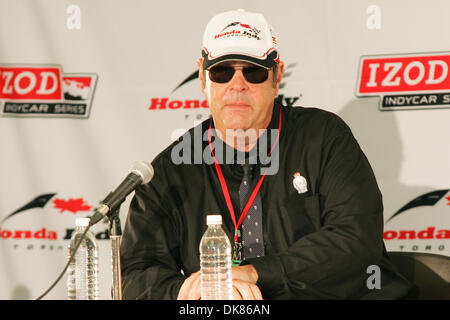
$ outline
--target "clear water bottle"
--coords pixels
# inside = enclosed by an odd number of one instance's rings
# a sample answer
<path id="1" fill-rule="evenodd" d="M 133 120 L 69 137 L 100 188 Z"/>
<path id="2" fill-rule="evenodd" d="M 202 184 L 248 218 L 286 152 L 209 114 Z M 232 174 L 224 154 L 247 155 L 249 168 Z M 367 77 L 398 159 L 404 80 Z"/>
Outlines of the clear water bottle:
<path id="1" fill-rule="evenodd" d="M 221 227 L 222 219 L 222 215 L 207 215 L 207 223 L 208 227 L 201 240 L 199 248 L 200 252 L 201 278 L 201 294 L 202 300 L 231 300 L 232 296 L 231 253 L 231 245 L 227 236 Z"/>
<path id="2" fill-rule="evenodd" d="M 68 277 L 67 281 L 68 299 L 73 300 L 97 300 L 99 296 L 98 281 L 98 247 L 94 236 L 92 232 L 88 230 L 68 268 Z M 89 218 L 76 218 L 76 229 L 72 237 L 68 248 L 69 250 L 69 258 L 88 225 L 90 220 Z"/>

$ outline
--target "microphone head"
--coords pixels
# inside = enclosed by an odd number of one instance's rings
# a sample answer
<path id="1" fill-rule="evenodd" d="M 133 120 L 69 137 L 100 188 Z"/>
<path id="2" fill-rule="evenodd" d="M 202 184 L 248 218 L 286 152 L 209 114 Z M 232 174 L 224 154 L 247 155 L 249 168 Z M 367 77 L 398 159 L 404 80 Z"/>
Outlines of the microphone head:
<path id="1" fill-rule="evenodd" d="M 142 179 L 142 184 L 146 184 L 152 180 L 154 174 L 154 170 L 151 164 L 147 162 L 143 161 L 139 161 L 134 163 L 130 171 L 131 172 L 141 177 Z"/>

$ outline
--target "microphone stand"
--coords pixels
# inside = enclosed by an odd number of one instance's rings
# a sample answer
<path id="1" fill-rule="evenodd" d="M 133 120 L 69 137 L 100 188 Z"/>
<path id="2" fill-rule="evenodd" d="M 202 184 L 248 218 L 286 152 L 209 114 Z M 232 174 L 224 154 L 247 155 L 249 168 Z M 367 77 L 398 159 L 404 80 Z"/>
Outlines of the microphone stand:
<path id="1" fill-rule="evenodd" d="M 113 213 L 109 215 L 109 232 L 111 241 L 112 255 L 112 296 L 113 300 L 122 300 L 122 281 L 121 272 L 120 249 L 120 239 L 122 234 L 119 213 L 120 205 Z"/>

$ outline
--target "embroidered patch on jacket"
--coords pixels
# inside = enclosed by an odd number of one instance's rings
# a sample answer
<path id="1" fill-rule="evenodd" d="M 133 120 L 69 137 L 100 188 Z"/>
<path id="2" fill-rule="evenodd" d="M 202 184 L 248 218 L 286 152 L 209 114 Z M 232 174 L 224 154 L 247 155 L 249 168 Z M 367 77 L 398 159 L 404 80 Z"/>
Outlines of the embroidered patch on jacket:
<path id="1" fill-rule="evenodd" d="M 307 180 L 299 173 L 301 172 L 295 172 L 293 176 L 294 176 L 293 181 L 293 185 L 294 187 L 297 191 L 300 194 L 308 191 L 307 184 Z"/>

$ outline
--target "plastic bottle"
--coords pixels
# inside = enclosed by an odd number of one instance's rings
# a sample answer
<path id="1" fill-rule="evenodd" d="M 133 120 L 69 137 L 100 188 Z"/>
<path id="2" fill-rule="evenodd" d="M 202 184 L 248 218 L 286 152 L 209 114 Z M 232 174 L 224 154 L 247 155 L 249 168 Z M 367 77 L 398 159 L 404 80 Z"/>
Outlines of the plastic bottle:
<path id="1" fill-rule="evenodd" d="M 67 290 L 68 288 L 68 299 L 73 300 L 98 300 L 99 296 L 98 281 L 98 247 L 94 236 L 92 232 L 88 230 L 77 251 L 68 269 Z M 90 218 L 76 218 L 76 229 L 72 237 L 68 248 L 69 254 L 69 258 L 83 234 L 89 223 Z"/>
<path id="2" fill-rule="evenodd" d="M 227 236 L 221 227 L 222 219 L 222 215 L 207 215 L 207 223 L 208 227 L 201 240 L 199 248 L 200 252 L 201 278 L 201 296 L 202 300 L 232 300 L 231 250 L 231 245 Z"/>

